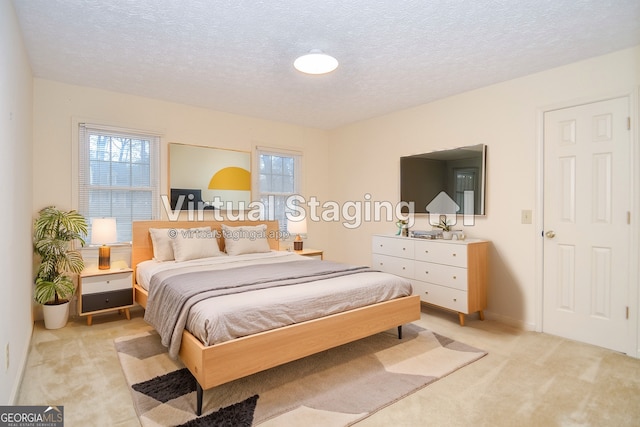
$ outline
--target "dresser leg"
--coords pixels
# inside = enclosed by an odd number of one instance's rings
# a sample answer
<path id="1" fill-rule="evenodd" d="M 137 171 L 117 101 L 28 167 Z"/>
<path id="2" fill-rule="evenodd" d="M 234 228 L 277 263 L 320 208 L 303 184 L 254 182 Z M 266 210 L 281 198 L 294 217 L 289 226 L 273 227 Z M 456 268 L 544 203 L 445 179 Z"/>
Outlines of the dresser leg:
<path id="1" fill-rule="evenodd" d="M 459 317 L 459 322 L 461 326 L 464 326 L 465 320 L 465 314 L 460 312 L 458 313 Z"/>
<path id="2" fill-rule="evenodd" d="M 87 318 L 87 325 L 90 326 L 92 325 L 92 315 L 88 315 Z"/>
<path id="3" fill-rule="evenodd" d="M 479 319 L 483 321 L 485 320 L 485 318 L 483 310 L 479 310 Z"/>

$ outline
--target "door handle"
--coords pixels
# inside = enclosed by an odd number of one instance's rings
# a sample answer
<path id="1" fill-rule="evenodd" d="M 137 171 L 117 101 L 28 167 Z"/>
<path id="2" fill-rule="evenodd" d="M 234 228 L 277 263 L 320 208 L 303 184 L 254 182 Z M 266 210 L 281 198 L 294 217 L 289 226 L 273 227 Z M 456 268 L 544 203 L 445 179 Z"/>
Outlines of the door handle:
<path id="1" fill-rule="evenodd" d="M 555 232 L 552 230 L 550 230 L 546 232 L 545 235 L 547 238 L 552 239 L 555 237 Z"/>

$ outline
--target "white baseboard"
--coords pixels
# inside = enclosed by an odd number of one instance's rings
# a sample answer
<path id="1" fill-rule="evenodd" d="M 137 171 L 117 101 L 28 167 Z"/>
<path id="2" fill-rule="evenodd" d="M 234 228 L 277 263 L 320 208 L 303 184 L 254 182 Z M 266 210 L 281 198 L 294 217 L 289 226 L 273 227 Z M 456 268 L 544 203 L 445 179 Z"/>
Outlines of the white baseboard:
<path id="1" fill-rule="evenodd" d="M 25 372 L 30 348 L 33 335 L 33 331 L 34 325 L 32 324 L 28 340 L 26 342 L 26 346 L 22 349 L 22 354 L 19 361 L 18 373 L 13 384 L 9 398 L 9 405 L 16 405 L 18 396 Z"/>

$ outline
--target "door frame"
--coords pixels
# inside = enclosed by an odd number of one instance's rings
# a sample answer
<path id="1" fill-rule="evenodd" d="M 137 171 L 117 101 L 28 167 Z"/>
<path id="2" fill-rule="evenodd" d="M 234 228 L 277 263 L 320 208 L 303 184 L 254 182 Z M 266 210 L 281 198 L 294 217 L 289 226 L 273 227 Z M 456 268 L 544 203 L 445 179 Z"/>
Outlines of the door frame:
<path id="1" fill-rule="evenodd" d="M 534 311 L 535 331 L 543 333 L 544 249 L 544 128 L 544 114 L 550 111 L 624 97 L 628 97 L 629 109 L 629 114 L 631 118 L 630 177 L 631 219 L 630 260 L 640 259 L 640 134 L 639 130 L 640 124 L 639 110 L 640 86 L 630 90 L 599 96 L 572 100 L 537 108 L 536 126 L 537 130 L 536 145 L 536 190 L 534 231 L 536 235 L 535 244 L 535 294 Z M 630 263 L 628 275 L 630 284 L 628 297 L 629 315 L 629 324 L 625 354 L 635 358 L 640 358 L 640 263 Z"/>

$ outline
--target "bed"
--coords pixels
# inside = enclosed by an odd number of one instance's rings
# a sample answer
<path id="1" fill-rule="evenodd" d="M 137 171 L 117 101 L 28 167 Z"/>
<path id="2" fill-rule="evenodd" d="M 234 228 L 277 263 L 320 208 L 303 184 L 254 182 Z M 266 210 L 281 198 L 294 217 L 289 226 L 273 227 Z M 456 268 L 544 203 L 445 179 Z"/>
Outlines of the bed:
<path id="1" fill-rule="evenodd" d="M 199 306 L 193 306 L 183 318 L 186 328 L 176 330 L 179 337 L 168 345 L 176 347 L 175 352 L 196 379 L 197 389 L 196 414 L 202 414 L 202 395 L 204 390 L 334 347 L 396 327 L 401 339 L 401 325 L 420 319 L 419 295 L 411 295 L 410 284 L 409 291 L 384 297 L 382 301 L 367 302 L 366 305 L 352 308 L 332 308 L 328 312 L 314 313 L 311 317 L 245 335 L 202 339 L 214 335 L 198 330 L 192 323 L 192 318 L 197 316 Z M 229 236 L 228 230 L 245 230 L 260 227 L 265 238 L 259 243 L 267 246 L 262 256 L 276 259 L 279 266 L 276 270 L 284 270 L 281 266 L 295 266 L 300 270 L 322 269 L 324 275 L 331 262 L 294 259 L 301 256 L 279 251 L 279 234 L 277 221 L 254 222 L 250 221 L 221 222 L 217 221 L 141 221 L 133 223 L 132 252 L 132 265 L 134 269 L 134 292 L 136 302 L 147 310 L 145 316 L 158 320 L 151 313 L 160 312 L 160 292 L 153 282 L 160 283 L 158 277 L 168 277 L 177 282 L 181 278 L 169 270 L 164 274 L 164 265 L 179 264 L 181 268 L 188 266 L 189 278 L 200 278 L 200 260 L 184 259 L 184 251 L 174 253 L 181 262 L 155 263 L 154 248 L 159 232 L 167 233 L 172 229 L 174 234 L 187 236 L 184 230 L 207 229 L 216 240 L 222 255 L 215 258 L 213 264 L 227 262 L 225 251 L 233 254 L 233 260 L 239 259 L 257 266 L 245 268 L 241 263 L 242 272 L 272 268 L 261 261 L 259 254 L 236 253 L 240 247 L 234 238 L 225 242 L 223 235 Z M 321 282 L 315 281 L 317 288 L 329 295 L 341 290 L 347 282 L 357 283 L 371 281 L 388 273 L 368 271 L 341 271 L 334 276 L 320 276 Z M 259 313 L 260 308 L 243 306 L 242 301 L 260 301 L 264 298 L 244 298 L 226 294 L 216 297 Z M 256 281 L 246 286 L 259 286 L 255 289 L 251 288 L 243 295 L 271 292 Z M 308 279 L 299 279 L 304 283 L 287 286 L 288 277 L 275 292 L 281 292 L 281 288 L 307 287 Z M 405 280 L 390 275 L 386 279 Z M 153 326 L 162 330 L 165 325 Z M 195 304 L 208 304 L 204 301 Z"/>

